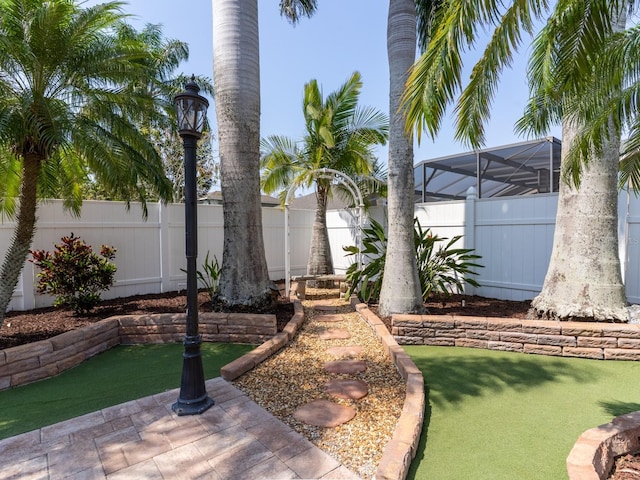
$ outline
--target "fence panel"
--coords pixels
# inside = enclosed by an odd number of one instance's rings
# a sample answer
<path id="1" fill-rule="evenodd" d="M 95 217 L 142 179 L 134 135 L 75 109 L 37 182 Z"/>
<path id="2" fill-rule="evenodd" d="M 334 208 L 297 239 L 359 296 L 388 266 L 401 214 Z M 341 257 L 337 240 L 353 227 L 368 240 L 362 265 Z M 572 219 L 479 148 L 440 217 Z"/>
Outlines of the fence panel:
<path id="1" fill-rule="evenodd" d="M 475 290 L 476 294 L 488 297 L 512 300 L 522 300 L 531 299 L 541 290 L 551 253 L 555 223 L 555 210 L 557 206 L 557 194 L 541 195 L 506 198 L 481 199 L 476 201 L 475 222 L 475 252 L 483 257 L 480 262 L 484 267 L 478 270 L 481 287 Z"/>

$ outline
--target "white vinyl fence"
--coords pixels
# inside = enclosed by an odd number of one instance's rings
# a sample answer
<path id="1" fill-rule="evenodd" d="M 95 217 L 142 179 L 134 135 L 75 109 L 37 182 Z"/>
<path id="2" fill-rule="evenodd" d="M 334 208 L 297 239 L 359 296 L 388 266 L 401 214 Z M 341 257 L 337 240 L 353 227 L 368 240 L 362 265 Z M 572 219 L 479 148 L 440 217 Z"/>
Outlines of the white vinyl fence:
<path id="1" fill-rule="evenodd" d="M 462 243 L 483 257 L 478 262 L 485 267 L 478 270 L 481 287 L 467 289 L 467 293 L 488 297 L 515 300 L 531 299 L 541 290 L 551 253 L 557 203 L 557 193 L 515 197 L 476 199 L 473 193 L 464 201 L 417 204 L 414 212 L 423 227 L 442 237 L 463 236 Z M 138 294 L 166 292 L 184 289 L 186 285 L 184 238 L 184 204 L 163 205 L 150 203 L 148 219 L 143 222 L 140 207 L 132 203 L 130 212 L 119 202 L 88 201 L 84 203 L 81 218 L 75 218 L 62 210 L 61 202 L 54 201 L 39 206 L 37 228 L 33 249 L 53 250 L 60 238 L 73 232 L 98 250 L 101 244 L 116 246 L 116 284 L 102 297 L 112 298 Z M 628 299 L 632 303 L 640 303 L 640 199 L 622 192 L 620 196 L 619 217 L 620 255 Z M 284 211 L 278 208 L 263 208 L 264 241 L 270 277 L 274 280 L 285 278 Z M 344 255 L 343 246 L 356 244 L 357 216 L 351 211 L 328 211 L 327 222 L 336 273 L 343 273 L 355 259 Z M 223 229 L 222 207 L 217 205 L 198 205 L 198 266 L 208 253 L 222 261 Z M 290 209 L 289 221 L 291 275 L 298 275 L 306 272 L 314 211 Z M 9 308 L 13 310 L 22 310 L 51 305 L 51 297 L 35 293 L 37 268 L 27 261 Z M 0 224 L 0 258 L 4 258 L 15 224 L 6 220 Z M 384 224 L 386 213 L 383 207 L 375 207 L 369 212 L 370 216 Z"/>
<path id="2" fill-rule="evenodd" d="M 103 298 L 113 298 L 139 294 L 167 292 L 186 289 L 186 275 L 182 270 L 185 266 L 184 204 L 148 204 L 148 218 L 143 221 L 140 206 L 133 203 L 129 212 L 121 202 L 85 201 L 82 208 L 81 217 L 76 218 L 63 211 L 61 201 L 51 201 L 39 207 L 36 233 L 32 249 L 52 251 L 61 238 L 72 233 L 81 238 L 98 252 L 102 244 L 113 246 L 117 249 L 114 262 L 117 267 L 115 286 L 103 294 Z M 221 206 L 199 204 L 198 209 L 198 267 L 202 264 L 207 254 L 222 261 L 223 236 L 223 214 Z M 263 208 L 263 233 L 270 277 L 275 280 L 285 277 L 284 228 L 284 212 L 278 208 Z M 290 210 L 292 275 L 305 273 L 314 211 Z M 9 310 L 22 310 L 51 305 L 54 298 L 36 293 L 38 267 L 27 261 L 9 306 Z M 0 258 L 3 258 L 12 236 L 15 224 L 6 220 L 0 224 Z"/>

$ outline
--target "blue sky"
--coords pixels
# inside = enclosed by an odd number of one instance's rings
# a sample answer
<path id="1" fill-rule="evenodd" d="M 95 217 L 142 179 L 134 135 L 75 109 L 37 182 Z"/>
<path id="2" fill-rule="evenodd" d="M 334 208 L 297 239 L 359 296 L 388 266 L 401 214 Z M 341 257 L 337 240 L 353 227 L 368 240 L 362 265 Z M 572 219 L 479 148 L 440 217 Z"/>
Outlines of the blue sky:
<path id="1" fill-rule="evenodd" d="M 383 111 L 388 112 L 388 66 L 386 48 L 386 28 L 388 0 L 320 0 L 318 12 L 312 19 L 304 19 L 295 27 L 279 16 L 278 0 L 258 0 L 260 26 L 261 87 L 261 136 L 280 134 L 299 139 L 304 131 L 301 104 L 304 84 L 314 78 L 319 82 L 325 95 L 335 90 L 356 70 L 361 71 L 363 82 L 361 104 L 373 106 Z M 211 0 L 190 0 L 184 3 L 173 0 L 129 0 L 124 10 L 133 15 L 132 23 L 139 27 L 147 23 L 161 23 L 166 36 L 186 41 L 190 47 L 190 60 L 181 70 L 188 74 L 193 73 L 213 77 L 212 7 Z M 487 127 L 487 148 L 526 140 L 513 132 L 513 125 L 522 112 L 528 96 L 525 74 L 527 47 L 503 76 L 494 104 L 491 120 Z M 435 142 L 424 136 L 421 145 L 415 149 L 415 163 L 427 159 L 468 151 L 467 147 L 454 141 L 451 120 L 447 119 Z M 477 55 L 474 51 L 464 56 L 469 69 Z M 215 104 L 211 101 L 210 118 L 215 126 Z M 387 157 L 386 146 L 377 150 L 382 161 Z M 560 129 L 556 128 L 551 134 L 560 137 Z M 96 0 L 89 0 L 88 4 L 100 3 Z"/>

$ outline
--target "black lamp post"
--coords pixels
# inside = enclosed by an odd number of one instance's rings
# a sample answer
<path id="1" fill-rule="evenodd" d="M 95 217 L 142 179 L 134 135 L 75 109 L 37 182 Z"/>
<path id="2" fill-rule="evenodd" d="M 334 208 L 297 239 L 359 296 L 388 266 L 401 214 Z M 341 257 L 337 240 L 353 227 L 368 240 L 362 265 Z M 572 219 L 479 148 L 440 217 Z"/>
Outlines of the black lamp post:
<path id="1" fill-rule="evenodd" d="M 177 115 L 179 134 L 182 138 L 185 152 L 185 225 L 187 277 L 186 335 L 184 341 L 183 365 L 180 392 L 177 402 L 171 406 L 176 415 L 191 415 L 200 414 L 215 404 L 206 392 L 201 352 L 201 337 L 198 332 L 198 309 L 197 268 L 196 264 L 197 248 L 196 148 L 205 124 L 208 101 L 198 93 L 199 89 L 194 76 L 185 86 L 185 91 L 177 95 L 174 100 Z"/>

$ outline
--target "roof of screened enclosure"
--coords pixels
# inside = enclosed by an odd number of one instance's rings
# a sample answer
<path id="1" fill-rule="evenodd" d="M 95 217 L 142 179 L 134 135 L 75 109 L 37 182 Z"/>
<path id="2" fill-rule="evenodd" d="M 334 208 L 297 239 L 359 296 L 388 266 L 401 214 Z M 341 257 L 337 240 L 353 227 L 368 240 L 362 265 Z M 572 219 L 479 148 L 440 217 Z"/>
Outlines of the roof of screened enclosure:
<path id="1" fill-rule="evenodd" d="M 415 202 L 425 202 L 464 199 L 469 187 L 475 187 L 479 198 L 522 195 L 540 193 L 557 192 L 559 183 L 561 141 L 552 136 L 540 139 L 502 146 L 477 150 L 459 154 L 422 161 L 414 166 L 415 192 Z"/>

